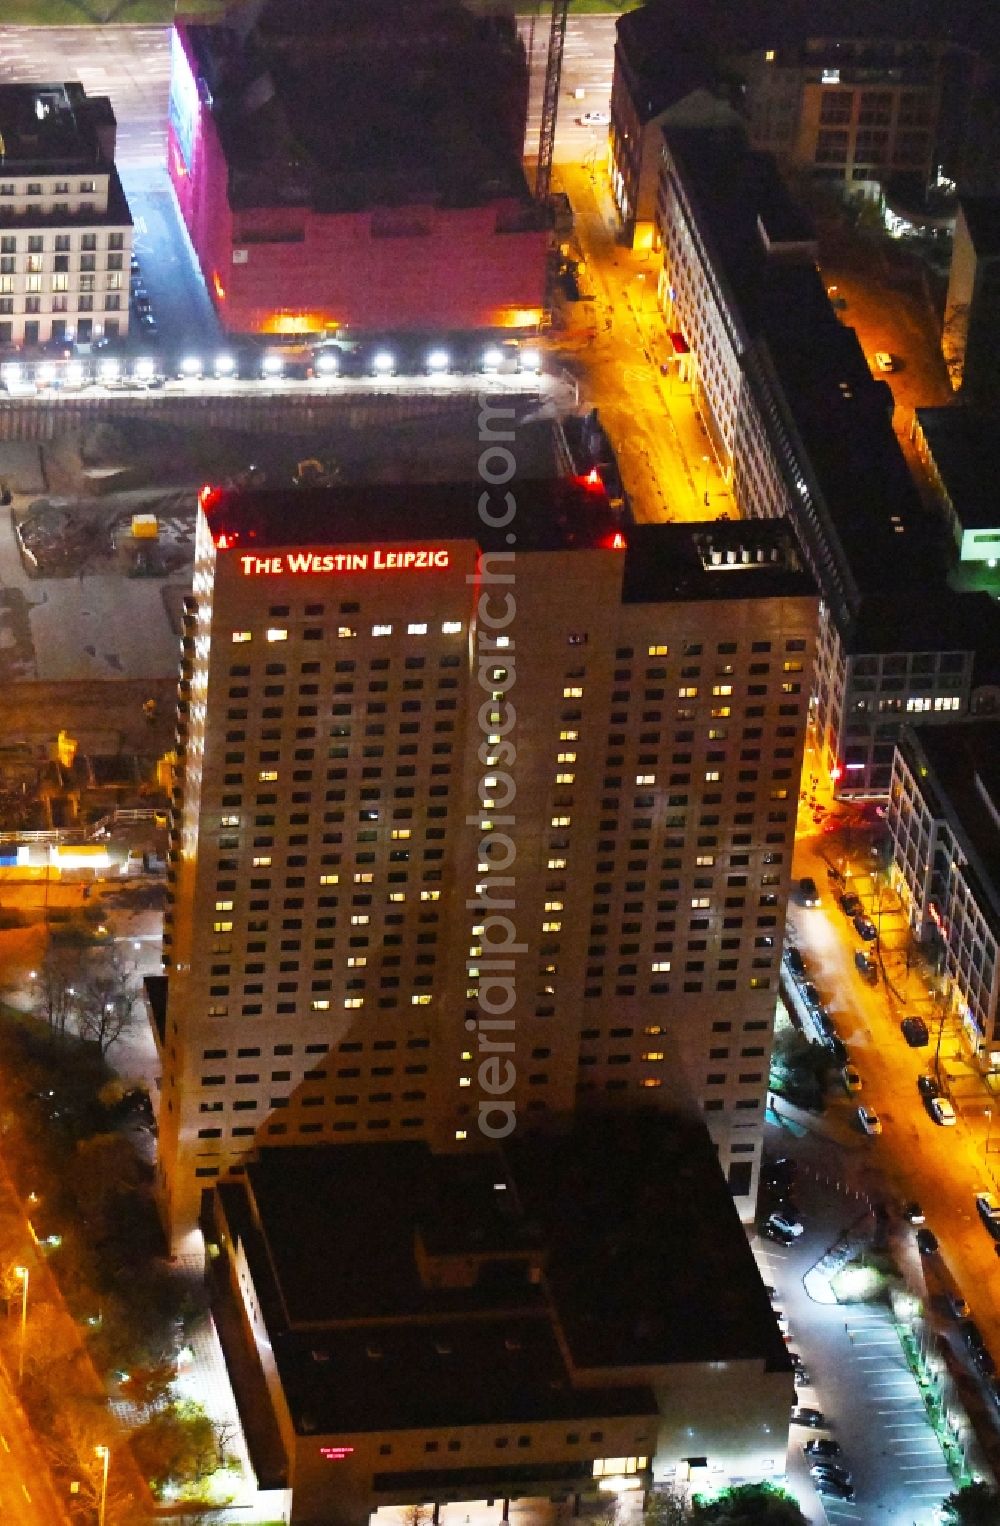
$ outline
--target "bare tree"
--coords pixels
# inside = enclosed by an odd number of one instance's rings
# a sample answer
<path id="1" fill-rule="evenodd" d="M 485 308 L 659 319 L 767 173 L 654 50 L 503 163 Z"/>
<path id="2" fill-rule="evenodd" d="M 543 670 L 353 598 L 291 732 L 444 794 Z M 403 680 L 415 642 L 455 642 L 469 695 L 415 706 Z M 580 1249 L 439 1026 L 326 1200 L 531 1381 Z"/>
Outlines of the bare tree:
<path id="1" fill-rule="evenodd" d="M 123 958 L 113 945 L 94 954 L 74 990 L 73 1011 L 78 1034 L 83 1039 L 97 1044 L 103 1059 L 110 1050 L 133 1026 L 140 992 L 135 966 Z"/>
<path id="2" fill-rule="evenodd" d="M 33 991 L 35 1011 L 44 1019 L 54 1037 L 62 1039 L 74 1014 L 76 991 L 75 983 L 81 976 L 83 960 L 81 949 L 51 939 L 37 970 L 33 974 Z"/>

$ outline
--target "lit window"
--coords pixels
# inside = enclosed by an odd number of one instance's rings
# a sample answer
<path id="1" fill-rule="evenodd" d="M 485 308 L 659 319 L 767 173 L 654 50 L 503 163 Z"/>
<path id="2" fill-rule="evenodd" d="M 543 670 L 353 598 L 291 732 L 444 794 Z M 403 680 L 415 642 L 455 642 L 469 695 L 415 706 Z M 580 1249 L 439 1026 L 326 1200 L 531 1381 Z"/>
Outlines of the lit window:
<path id="1" fill-rule="evenodd" d="M 217 900 L 215 904 L 215 911 L 232 911 L 234 902 L 230 899 L 228 900 Z"/>
<path id="2" fill-rule="evenodd" d="M 421 901 L 437 901 L 440 897 L 440 890 L 435 890 L 421 889 L 420 896 Z"/>
<path id="3" fill-rule="evenodd" d="M 560 730 L 559 737 L 560 741 L 575 741 L 579 739 L 579 731 L 575 729 L 564 730 Z"/>
<path id="4" fill-rule="evenodd" d="M 715 855 L 711 854 L 701 854 L 696 857 L 696 865 L 700 867 L 712 867 L 715 863 Z"/>
<path id="5" fill-rule="evenodd" d="M 359 884 L 370 884 L 373 880 L 373 874 L 369 871 L 362 871 L 354 873 L 354 883 Z"/>
<path id="6" fill-rule="evenodd" d="M 364 1004 L 364 997 L 350 997 L 345 999 L 344 1004 L 345 1009 L 356 1009 L 361 1008 Z"/>
<path id="7" fill-rule="evenodd" d="M 613 1457 L 594 1460 L 592 1470 L 594 1477 L 621 1475 L 643 1471 L 648 1465 L 648 1457 Z"/>
<path id="8" fill-rule="evenodd" d="M 658 1063 L 663 1061 L 665 1052 L 654 1050 L 642 1053 L 642 1060 L 647 1063 Z"/>
<path id="9" fill-rule="evenodd" d="M 350 956 L 347 961 L 348 968 L 362 968 L 367 966 L 367 956 Z"/>
<path id="10" fill-rule="evenodd" d="M 315 1011 L 325 1011 L 330 1009 L 330 1000 L 322 997 L 311 1001 L 311 1009 Z"/>
<path id="11" fill-rule="evenodd" d="M 259 782 L 275 782 L 278 778 L 278 772 L 275 770 L 261 770 L 258 774 L 258 778 Z"/>
<path id="12" fill-rule="evenodd" d="M 648 656 L 653 657 L 664 657 L 669 655 L 669 649 L 667 645 L 658 644 L 656 645 L 651 645 L 647 648 Z"/>
<path id="13" fill-rule="evenodd" d="M 660 1087 L 662 1083 L 661 1079 L 657 1077 L 643 1077 L 640 1081 L 640 1086 L 647 1088 L 653 1088 Z"/>
<path id="14" fill-rule="evenodd" d="M 465 1062 L 471 1062 L 473 1057 L 471 1050 L 466 1050 L 461 1052 L 461 1059 Z"/>
<path id="15" fill-rule="evenodd" d="M 272 863 L 272 857 L 269 855 L 253 856 L 252 863 L 253 867 L 270 867 Z"/>
<path id="16" fill-rule="evenodd" d="M 388 898 L 390 902 L 397 903 L 405 902 L 406 898 L 405 892 L 401 891 L 395 891 L 390 893 Z"/>
<path id="17" fill-rule="evenodd" d="M 457 1129 L 454 1136 L 457 1141 L 463 1141 L 467 1139 L 467 1130 L 463 1129 Z"/>
<path id="18" fill-rule="evenodd" d="M 691 698 L 696 698 L 698 694 L 698 687 L 683 687 L 678 690 L 678 698 L 684 699 Z"/>
<path id="19" fill-rule="evenodd" d="M 365 926 L 369 924 L 371 917 L 367 914 L 354 914 L 351 918 L 351 925 L 356 926 Z"/>
<path id="20" fill-rule="evenodd" d="M 583 695 L 583 688 L 580 686 L 566 686 L 563 690 L 563 698 L 567 699 L 574 698 L 581 698 Z"/>
<path id="21" fill-rule="evenodd" d="M 227 933 L 232 931 L 233 927 L 232 921 L 216 921 L 213 925 L 213 931 L 216 933 Z"/>
<path id="22" fill-rule="evenodd" d="M 467 1088 L 471 1086 L 471 1077 L 463 1075 L 459 1077 L 459 1088 Z"/>
<path id="23" fill-rule="evenodd" d="M 706 782 L 717 782 L 720 778 L 720 774 L 719 770 L 707 770 L 704 776 Z"/>
<path id="24" fill-rule="evenodd" d="M 269 643 L 282 642 L 288 640 L 288 632 L 286 628 L 281 628 L 273 627 L 266 630 L 266 638 Z"/>
<path id="25" fill-rule="evenodd" d="M 411 996 L 411 1005 L 418 1006 L 425 1006 L 431 1004 L 432 998 L 429 993 L 416 993 Z"/>
<path id="26" fill-rule="evenodd" d="M 566 868 L 568 861 L 564 858 L 558 857 L 556 858 L 550 858 L 547 862 L 547 869 L 552 870 L 562 870 Z"/>
<path id="27" fill-rule="evenodd" d="M 333 885 L 339 883 L 339 873 L 332 873 L 330 874 L 324 874 L 320 876 L 319 881 L 320 885 Z"/>
<path id="28" fill-rule="evenodd" d="M 407 634 L 412 635 L 426 635 L 428 627 L 426 622 L 414 622 L 407 625 Z"/>
<path id="29" fill-rule="evenodd" d="M 730 684 L 720 684 L 713 686 L 712 694 L 718 697 L 727 697 L 732 695 L 734 687 Z"/>
<path id="30" fill-rule="evenodd" d="M 571 817 L 567 815 L 552 816 L 550 825 L 554 828 L 569 827 L 571 824 Z"/>
<path id="31" fill-rule="evenodd" d="M 655 784 L 655 774 L 638 774 L 635 781 L 637 786 L 651 786 Z"/>
<path id="32" fill-rule="evenodd" d="M 372 637 L 378 637 L 389 636 L 392 632 L 392 628 L 391 624 L 379 624 L 372 627 Z"/>
<path id="33" fill-rule="evenodd" d="M 392 840 L 408 840 L 411 836 L 411 829 L 407 828 L 396 828 L 391 831 L 391 836 Z"/>
<path id="34" fill-rule="evenodd" d="M 442 624 L 442 633 L 446 635 L 451 634 L 457 634 L 462 632 L 462 623 L 459 621 L 447 621 Z"/>
<path id="35" fill-rule="evenodd" d="M 547 900 L 544 904 L 545 911 L 561 911 L 564 907 L 564 903 L 560 900 Z"/>
<path id="36" fill-rule="evenodd" d="M 775 61 L 776 55 L 776 51 L 773 49 L 769 49 L 765 51 L 765 61 L 770 63 Z"/>
<path id="37" fill-rule="evenodd" d="M 577 756 L 576 752 L 565 751 L 557 754 L 557 762 L 561 764 L 565 763 L 569 764 L 577 762 Z"/>
<path id="38" fill-rule="evenodd" d="M 561 921 L 555 920 L 543 921 L 542 928 L 543 932 L 550 933 L 560 932 L 561 928 Z"/>
<path id="39" fill-rule="evenodd" d="M 568 785 L 573 783 L 575 779 L 575 773 L 567 771 L 561 771 L 556 774 L 555 779 L 556 783 L 562 785 Z"/>
<path id="40" fill-rule="evenodd" d="M 709 897 L 696 897 L 691 899 L 691 907 L 694 909 L 705 909 L 709 907 L 710 903 Z"/>
<path id="41" fill-rule="evenodd" d="M 651 969 L 653 973 L 666 973 L 671 971 L 671 960 L 661 960 L 655 961 L 651 964 Z"/>
<path id="42" fill-rule="evenodd" d="M 241 630 L 232 632 L 232 642 L 236 644 L 249 643 L 252 639 L 252 635 L 251 631 Z"/>
<path id="43" fill-rule="evenodd" d="M 241 818 L 237 815 L 226 815 L 221 818 L 220 823 L 222 827 L 229 828 L 239 827 Z"/>
<path id="44" fill-rule="evenodd" d="M 356 637 L 356 631 L 353 627 L 342 625 L 337 628 L 338 637 L 345 639 L 350 639 Z"/>
<path id="45" fill-rule="evenodd" d="M 731 714 L 731 706 L 722 706 L 720 707 L 714 707 L 711 711 L 711 715 L 713 719 L 728 718 Z"/>
<path id="46" fill-rule="evenodd" d="M 495 644 L 498 649 L 503 649 L 509 647 L 510 643 L 510 637 L 505 635 L 500 635 L 495 638 Z"/>

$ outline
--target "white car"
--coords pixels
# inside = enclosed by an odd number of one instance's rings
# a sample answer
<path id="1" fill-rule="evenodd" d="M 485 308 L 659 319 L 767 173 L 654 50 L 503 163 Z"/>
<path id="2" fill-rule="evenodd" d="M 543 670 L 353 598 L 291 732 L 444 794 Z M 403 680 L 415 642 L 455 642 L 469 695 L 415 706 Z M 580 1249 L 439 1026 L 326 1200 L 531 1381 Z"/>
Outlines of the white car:
<path id="1" fill-rule="evenodd" d="M 606 126 L 610 124 L 610 117 L 609 113 L 601 111 L 588 111 L 578 118 L 579 125 L 590 126 Z"/>
<path id="2" fill-rule="evenodd" d="M 789 1219 L 781 1213 L 775 1212 L 770 1215 L 767 1222 L 781 1232 L 794 1238 L 801 1236 L 804 1232 L 804 1226 L 798 1221 Z"/>
<path id="3" fill-rule="evenodd" d="M 857 1114 L 859 1122 L 866 1135 L 873 1136 L 882 1134 L 882 1121 L 875 1111 L 864 1106 L 859 1106 Z"/>
<path id="4" fill-rule="evenodd" d="M 935 1122 L 943 1126 L 954 1126 L 958 1120 L 954 1107 L 948 1099 L 939 1096 L 932 1099 L 929 1104 L 929 1110 Z"/>

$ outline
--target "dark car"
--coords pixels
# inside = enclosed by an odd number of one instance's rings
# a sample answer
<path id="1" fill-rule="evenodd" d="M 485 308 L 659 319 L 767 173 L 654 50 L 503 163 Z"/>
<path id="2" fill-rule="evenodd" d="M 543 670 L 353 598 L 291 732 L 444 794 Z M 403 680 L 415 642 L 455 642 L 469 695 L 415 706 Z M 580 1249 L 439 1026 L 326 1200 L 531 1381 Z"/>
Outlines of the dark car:
<path id="1" fill-rule="evenodd" d="M 793 1406 L 790 1415 L 790 1423 L 807 1426 L 813 1429 L 821 1429 L 825 1427 L 826 1423 L 823 1413 L 816 1408 L 801 1406 Z"/>
<path id="2" fill-rule="evenodd" d="M 902 1217 L 909 1223 L 915 1226 L 919 1226 L 925 1224 L 925 1215 L 921 1205 L 918 1201 L 913 1200 L 904 1204 L 902 1211 Z"/>
<path id="3" fill-rule="evenodd" d="M 917 1082 L 918 1091 L 925 1101 L 929 1101 L 941 1095 L 940 1086 L 935 1077 L 927 1074 L 918 1077 Z"/>
<path id="4" fill-rule="evenodd" d="M 791 946 L 785 950 L 784 957 L 785 964 L 790 973 L 797 978 L 804 976 L 806 967 L 801 952 L 795 946 Z"/>
<path id="5" fill-rule="evenodd" d="M 816 986 L 812 982 L 807 982 L 802 987 L 802 994 L 807 1003 L 814 1008 L 822 1005 L 821 996 Z"/>
<path id="6" fill-rule="evenodd" d="M 878 936 L 878 932 L 874 923 L 863 914 L 858 914 L 853 919 L 853 925 L 859 937 L 868 942 L 876 940 Z"/>
<path id="7" fill-rule="evenodd" d="M 852 918 L 862 912 L 862 903 L 859 896 L 852 892 L 845 892 L 838 897 L 838 904 L 845 915 Z"/>
<path id="8" fill-rule="evenodd" d="M 879 974 L 876 960 L 864 950 L 856 950 L 854 957 L 856 968 L 868 984 L 874 987 L 878 984 Z"/>
<path id="9" fill-rule="evenodd" d="M 842 1455 L 842 1448 L 839 1442 L 831 1438 L 812 1438 L 804 1444 L 803 1449 L 806 1455 L 824 1458 L 834 1458 Z"/>
<path id="10" fill-rule="evenodd" d="M 787 1247 L 794 1243 L 796 1236 L 769 1220 L 764 1223 L 761 1229 L 762 1236 L 780 1245 Z"/>
<path id="11" fill-rule="evenodd" d="M 903 1019 L 900 1024 L 900 1029 L 907 1044 L 914 1048 L 926 1047 L 929 1043 L 929 1033 L 926 1023 L 919 1016 L 912 1016 Z"/>
<path id="12" fill-rule="evenodd" d="M 839 1067 L 847 1066 L 849 1060 L 849 1051 L 843 1040 L 837 1034 L 832 1034 L 824 1039 L 824 1045 L 833 1057 Z"/>
<path id="13" fill-rule="evenodd" d="M 916 1242 L 918 1250 L 922 1255 L 932 1255 L 938 1251 L 939 1245 L 937 1238 L 929 1228 L 922 1227 L 917 1230 Z"/>
<path id="14" fill-rule="evenodd" d="M 854 1499 L 854 1490 L 853 1483 L 831 1474 L 817 1472 L 813 1470 L 813 1481 L 818 1493 L 850 1501 Z"/>

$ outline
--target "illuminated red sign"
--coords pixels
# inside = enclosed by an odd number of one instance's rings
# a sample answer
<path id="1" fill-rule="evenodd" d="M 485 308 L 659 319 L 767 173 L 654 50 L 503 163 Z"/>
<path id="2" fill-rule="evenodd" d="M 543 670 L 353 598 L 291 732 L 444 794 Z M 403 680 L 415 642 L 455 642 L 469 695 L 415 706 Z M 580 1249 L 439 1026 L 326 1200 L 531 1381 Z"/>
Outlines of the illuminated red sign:
<path id="1" fill-rule="evenodd" d="M 320 1455 L 327 1460 L 342 1460 L 348 1456 L 353 1454 L 354 1450 L 353 1446 L 325 1446 L 320 1448 Z"/>
<path id="2" fill-rule="evenodd" d="M 291 552 L 266 555 L 241 554 L 239 560 L 244 577 L 412 570 L 444 569 L 450 566 L 450 552 L 444 548 L 378 548 L 348 552 Z M 220 536 L 216 544 L 222 549 L 224 539 Z"/>

